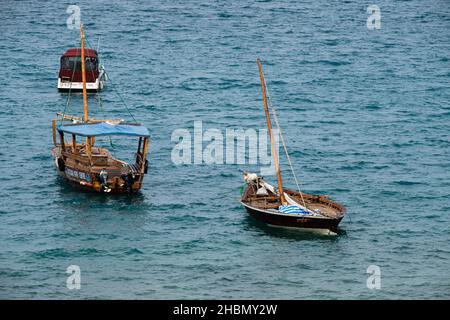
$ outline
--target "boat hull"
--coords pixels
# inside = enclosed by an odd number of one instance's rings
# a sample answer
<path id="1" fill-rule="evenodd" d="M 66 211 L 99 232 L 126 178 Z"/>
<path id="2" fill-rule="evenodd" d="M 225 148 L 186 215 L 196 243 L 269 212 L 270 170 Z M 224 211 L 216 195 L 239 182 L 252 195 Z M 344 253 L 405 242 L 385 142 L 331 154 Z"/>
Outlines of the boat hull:
<path id="1" fill-rule="evenodd" d="M 57 173 L 64 181 L 66 183 L 72 187 L 86 192 L 98 193 L 121 194 L 130 194 L 139 192 L 140 186 L 137 188 L 133 188 L 129 190 L 126 190 L 122 188 L 116 187 L 110 188 L 112 191 L 106 192 L 102 189 L 100 185 L 93 183 L 88 183 L 78 180 L 73 179 L 62 172 L 57 168 L 56 169 Z"/>
<path id="2" fill-rule="evenodd" d="M 111 170 L 108 171 L 108 167 L 104 167 L 108 173 L 106 185 L 103 185 L 99 176 L 99 173 L 86 170 L 86 167 L 74 167 L 67 164 L 60 158 L 60 149 L 57 147 L 52 150 L 55 161 L 55 165 L 57 173 L 65 182 L 72 186 L 84 191 L 99 193 L 124 194 L 129 194 L 138 192 L 142 185 L 144 175 L 138 173 L 133 176 L 133 180 L 127 180 L 131 182 L 126 185 L 124 176 Z"/>
<path id="3" fill-rule="evenodd" d="M 342 219 L 342 217 L 336 219 L 332 218 L 311 217 L 296 215 L 292 215 L 272 213 L 268 211 L 252 207 L 244 203 L 242 203 L 246 209 L 247 213 L 253 218 L 257 220 L 261 221 L 271 226 L 299 229 L 307 229 L 313 231 L 325 231 L 325 233 L 337 233 L 339 223 Z"/>
<path id="4" fill-rule="evenodd" d="M 58 78 L 58 80 L 57 87 L 60 92 L 66 92 L 70 91 L 75 92 L 82 91 L 83 89 L 83 83 L 81 82 L 73 81 L 69 81 Z M 89 92 L 95 92 L 99 91 L 103 89 L 106 83 L 106 76 L 104 71 L 101 71 L 98 78 L 93 82 L 86 82 L 86 90 Z"/>
<path id="5" fill-rule="evenodd" d="M 78 92 L 83 90 L 83 85 L 81 82 L 77 82 L 63 81 L 59 78 L 58 79 L 58 90 L 61 92 L 68 92 L 66 91 Z M 89 92 L 96 92 L 102 90 L 105 84 L 105 81 L 97 79 L 95 82 L 86 83 L 86 90 Z"/>

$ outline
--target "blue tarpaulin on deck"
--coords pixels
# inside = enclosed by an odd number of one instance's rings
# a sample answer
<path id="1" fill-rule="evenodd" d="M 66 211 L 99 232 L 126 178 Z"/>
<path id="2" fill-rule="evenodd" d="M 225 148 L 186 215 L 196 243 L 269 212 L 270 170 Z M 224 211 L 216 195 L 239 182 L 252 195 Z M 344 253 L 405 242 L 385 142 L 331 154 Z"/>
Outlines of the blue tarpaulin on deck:
<path id="1" fill-rule="evenodd" d="M 57 130 L 61 132 L 83 136 L 102 136 L 119 135 L 130 136 L 145 137 L 149 137 L 149 132 L 147 128 L 141 125 L 135 124 L 112 124 L 104 122 L 89 124 L 77 124 L 61 125 L 57 127 Z"/>

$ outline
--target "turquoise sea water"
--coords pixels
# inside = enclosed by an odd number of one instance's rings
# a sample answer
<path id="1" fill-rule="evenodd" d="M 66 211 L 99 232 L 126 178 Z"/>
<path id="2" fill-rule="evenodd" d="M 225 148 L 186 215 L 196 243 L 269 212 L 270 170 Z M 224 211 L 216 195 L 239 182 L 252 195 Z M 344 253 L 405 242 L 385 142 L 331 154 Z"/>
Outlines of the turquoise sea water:
<path id="1" fill-rule="evenodd" d="M 67 96 L 55 90 L 60 55 L 70 46 L 77 46 L 78 31 L 66 29 L 67 3 L 36 1 L 0 1 L 1 34 L 0 39 L 0 160 L 1 172 L 0 203 L 0 297 L 43 299 L 99 298 L 164 299 L 191 298 L 349 299 L 450 298 L 450 103 L 450 3 L 446 1 L 374 1 L 381 8 L 381 30 L 367 30 L 367 3 L 359 1 L 226 1 L 118 1 L 78 1 L 89 40 L 96 47 L 99 38 L 101 57 L 113 81 L 101 95 L 101 105 L 96 96 L 90 95 L 92 115 L 130 118 L 115 91 L 120 91 L 133 115 L 151 130 L 150 165 L 141 194 L 131 197 L 79 193 L 58 180 L 50 152 L 52 146 L 50 119 L 66 106 Z M 297 173 L 305 191 L 328 194 L 349 208 L 338 237 L 324 237 L 266 227 L 248 217 L 239 203 L 242 170 L 258 170 L 256 165 L 175 165 L 171 160 L 173 131 L 180 128 L 193 129 L 194 120 L 201 120 L 205 128 L 261 129 L 265 126 L 256 59 L 263 59 L 267 80 Z M 66 268 L 73 264 L 81 267 L 81 290 L 66 289 Z M 368 265 L 378 265 L 381 270 L 381 290 L 369 290 L 366 285 Z M 69 112 L 81 114 L 81 96 L 74 95 Z M 118 154 L 122 147 L 136 148 L 129 140 L 113 142 Z M 286 185 L 294 187 L 293 180 L 285 169 Z"/>

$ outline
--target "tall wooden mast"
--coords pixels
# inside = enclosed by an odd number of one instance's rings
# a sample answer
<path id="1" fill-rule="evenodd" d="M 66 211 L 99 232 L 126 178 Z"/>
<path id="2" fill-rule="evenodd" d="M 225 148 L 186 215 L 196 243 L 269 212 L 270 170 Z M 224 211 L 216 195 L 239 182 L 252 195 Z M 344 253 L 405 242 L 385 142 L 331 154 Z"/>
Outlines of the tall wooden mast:
<path id="1" fill-rule="evenodd" d="M 275 142 L 272 130 L 272 126 L 270 116 L 267 100 L 266 91 L 265 81 L 261 63 L 260 59 L 258 57 L 257 61 L 260 77 L 261 82 L 263 99 L 267 123 L 271 144 L 271 148 L 277 175 L 278 185 L 281 203 L 284 205 L 286 204 L 286 200 L 285 200 L 283 188 L 280 168 L 278 159 L 278 155 L 277 151 L 275 147 Z"/>
<path id="2" fill-rule="evenodd" d="M 88 114 L 87 91 L 86 86 L 85 53 L 85 49 L 84 40 L 85 38 L 83 25 L 80 26 L 81 44 L 81 59 L 83 90 L 83 107 L 84 115 L 83 119 L 85 123 L 87 123 L 89 119 Z M 91 152 L 91 138 L 87 136 L 86 141 L 86 151 L 89 156 Z"/>
<path id="3" fill-rule="evenodd" d="M 83 94 L 83 98 L 84 122 L 88 122 L 88 115 L 87 94 L 86 83 L 85 62 L 85 51 L 84 38 L 85 40 L 83 25 L 80 26 L 81 42 L 81 64 L 82 70 Z"/>

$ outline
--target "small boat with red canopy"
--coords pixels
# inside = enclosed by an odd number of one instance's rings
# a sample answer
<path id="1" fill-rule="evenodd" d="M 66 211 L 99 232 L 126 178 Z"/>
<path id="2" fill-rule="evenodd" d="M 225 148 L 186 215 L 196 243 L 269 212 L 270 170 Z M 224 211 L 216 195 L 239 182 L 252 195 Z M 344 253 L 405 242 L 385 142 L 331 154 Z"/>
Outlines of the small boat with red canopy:
<path id="1" fill-rule="evenodd" d="M 60 63 L 60 67 L 58 81 L 58 90 L 63 91 L 79 91 L 83 90 L 83 86 L 81 64 L 81 48 L 70 48 L 61 56 Z M 99 58 L 97 50 L 85 48 L 84 50 L 86 74 L 86 89 L 89 91 L 98 91 L 103 89 L 106 81 L 106 73 L 103 67 L 99 65 Z"/>

